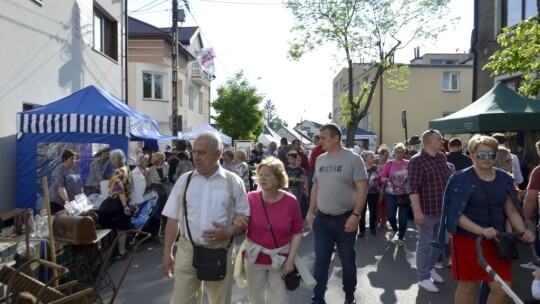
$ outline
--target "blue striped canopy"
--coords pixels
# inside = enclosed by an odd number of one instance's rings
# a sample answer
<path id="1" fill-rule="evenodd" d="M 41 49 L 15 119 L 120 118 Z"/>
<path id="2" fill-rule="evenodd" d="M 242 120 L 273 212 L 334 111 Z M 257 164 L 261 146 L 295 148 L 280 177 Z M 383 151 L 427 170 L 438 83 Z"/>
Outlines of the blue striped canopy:
<path id="1" fill-rule="evenodd" d="M 37 173 L 37 145 L 44 143 L 97 143 L 108 144 L 111 149 L 121 149 L 128 156 L 128 141 L 145 141 L 145 145 L 152 146 L 156 151 L 158 141 L 175 139 L 174 137 L 160 134 L 158 122 L 150 117 L 131 108 L 111 93 L 93 86 L 88 86 L 78 92 L 42 107 L 17 113 L 17 208 L 36 208 L 37 195 L 41 178 Z"/>

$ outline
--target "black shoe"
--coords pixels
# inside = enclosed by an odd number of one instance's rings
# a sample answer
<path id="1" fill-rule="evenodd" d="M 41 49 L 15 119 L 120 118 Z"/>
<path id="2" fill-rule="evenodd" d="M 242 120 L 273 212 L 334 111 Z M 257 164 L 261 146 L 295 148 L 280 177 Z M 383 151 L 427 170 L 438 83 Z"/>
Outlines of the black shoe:
<path id="1" fill-rule="evenodd" d="M 365 233 L 363 232 L 359 232 L 357 235 L 358 238 L 360 238 L 364 237 Z"/>
<path id="2" fill-rule="evenodd" d="M 371 230 L 370 228 L 370 232 L 372 235 L 376 235 L 376 229 L 372 228 Z"/>
<path id="3" fill-rule="evenodd" d="M 345 300 L 344 304 L 356 304 L 354 292 L 347 292 L 345 296 Z"/>

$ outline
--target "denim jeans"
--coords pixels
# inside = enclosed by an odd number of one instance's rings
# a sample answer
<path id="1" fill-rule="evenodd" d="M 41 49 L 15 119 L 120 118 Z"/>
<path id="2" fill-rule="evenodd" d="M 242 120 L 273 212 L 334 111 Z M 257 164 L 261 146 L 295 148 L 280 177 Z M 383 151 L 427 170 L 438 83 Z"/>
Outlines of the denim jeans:
<path id="1" fill-rule="evenodd" d="M 394 231 L 398 231 L 398 238 L 402 241 L 404 238 L 407 227 L 408 221 L 408 216 L 410 208 L 410 203 L 405 205 L 398 205 L 397 203 L 398 199 L 398 195 L 385 194 L 385 201 L 387 205 L 387 219 L 391 226 Z M 396 222 L 396 215 L 398 212 L 399 208 L 398 221 L 399 219 L 399 226 Z"/>
<path id="2" fill-rule="evenodd" d="M 431 242 L 436 240 L 438 231 L 439 229 L 440 217 L 434 216 L 424 215 L 424 225 L 417 225 L 418 239 L 416 249 L 416 261 L 418 282 L 430 278 L 430 272 L 434 267 L 437 260 L 442 253 L 442 250 L 431 246 Z"/>
<path id="3" fill-rule="evenodd" d="M 317 283 L 314 289 L 314 294 L 312 299 L 322 304 L 326 303 L 324 299 L 327 286 L 329 270 L 334 244 L 337 244 L 337 250 L 341 263 L 343 275 L 342 279 L 343 291 L 347 293 L 355 291 L 357 283 L 357 273 L 355 244 L 357 231 L 345 232 L 344 227 L 349 216 L 344 216 L 340 218 L 334 218 L 323 214 L 317 210 L 314 220 L 313 226 L 315 254 L 314 277 Z"/>

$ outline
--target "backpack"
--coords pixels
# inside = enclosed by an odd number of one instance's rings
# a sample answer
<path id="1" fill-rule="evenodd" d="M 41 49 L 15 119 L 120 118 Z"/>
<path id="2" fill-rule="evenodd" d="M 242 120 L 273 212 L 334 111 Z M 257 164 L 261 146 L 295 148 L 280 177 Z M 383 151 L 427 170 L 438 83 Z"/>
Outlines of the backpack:
<path id="1" fill-rule="evenodd" d="M 178 161 L 178 163 L 176 167 L 175 173 L 173 176 L 174 181 L 178 180 L 179 177 L 183 174 L 194 170 L 194 166 L 187 156 L 186 156 L 181 159 L 177 156 L 175 157 Z"/>

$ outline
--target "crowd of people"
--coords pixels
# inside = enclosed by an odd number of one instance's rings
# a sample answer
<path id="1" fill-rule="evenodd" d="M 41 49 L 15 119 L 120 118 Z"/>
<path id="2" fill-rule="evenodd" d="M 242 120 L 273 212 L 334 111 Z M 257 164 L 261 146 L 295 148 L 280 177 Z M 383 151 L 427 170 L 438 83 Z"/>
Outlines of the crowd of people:
<path id="1" fill-rule="evenodd" d="M 108 226 L 119 231 L 125 230 L 132 209 L 128 206 L 142 202 L 149 190 L 159 194 L 159 212 L 155 218 L 155 226 L 164 226 L 162 237 L 154 227 L 152 233 L 164 243 L 163 273 L 174 280 L 173 303 L 200 303 L 203 285 L 210 304 L 230 303 L 233 280 L 247 287 L 250 303 L 288 303 L 288 290 L 283 278 L 298 271 L 305 284 L 313 287 L 312 304 L 324 304 L 332 255 L 337 251 L 342 267 L 343 290 L 346 304 L 356 303 L 357 268 L 355 242 L 365 236 L 366 226 L 371 235 L 377 235 L 377 228 L 390 229 L 390 241 L 403 248 L 411 214 L 417 228 L 416 263 L 418 286 L 428 292 L 439 292 L 437 285 L 445 282 L 433 266 L 442 258 L 444 246 L 449 247 L 453 279 L 458 281 L 454 303 L 472 303 L 478 282 L 488 282 L 487 303 L 507 303 L 507 294 L 477 263 L 475 244 L 476 236 L 483 235 L 482 247 L 486 260 L 507 284 L 511 284 L 510 261 L 498 257 L 494 240 L 500 232 L 512 231 L 521 233 L 523 242 L 534 243 L 538 217 L 533 215 L 540 191 L 540 165 L 525 179 L 521 172 L 518 159 L 505 145 L 504 134 L 475 135 L 466 143 L 455 137 L 448 141 L 436 130 L 430 130 L 392 147 L 380 146 L 374 151 L 344 148 L 338 125 L 328 124 L 321 127 L 310 150 L 303 147 L 300 140 L 281 139 L 279 148 L 274 141 L 266 147 L 259 143 L 251 150 L 224 148 L 219 137 L 212 133 L 203 133 L 192 143 L 179 139 L 171 151 L 154 153 L 147 149 L 135 158 L 135 168 L 128 170 L 122 150 L 107 151 L 99 155 L 92 164 L 97 180 L 109 176 L 109 195 L 117 206 L 111 209 L 118 221 Z M 53 183 L 53 202 L 59 205 L 85 190 L 96 190 L 95 182 L 83 188 L 80 181 L 72 172 L 74 152 L 66 150 L 62 156 L 63 163 L 52 176 L 65 176 L 64 185 L 59 179 Z M 199 247 L 207 248 L 212 256 L 222 254 L 227 266 L 219 279 L 201 280 Z M 297 253 L 304 230 L 313 230 L 315 261 L 312 275 Z M 246 236 L 239 252 L 235 252 L 232 237 L 242 234 Z M 517 186 L 525 180 L 530 180 L 524 201 Z M 126 250 L 124 242 L 120 242 L 119 257 L 124 258 Z M 114 169 L 110 175 L 105 172 L 107 160 Z M 540 140 L 535 146 L 540 154 Z"/>

